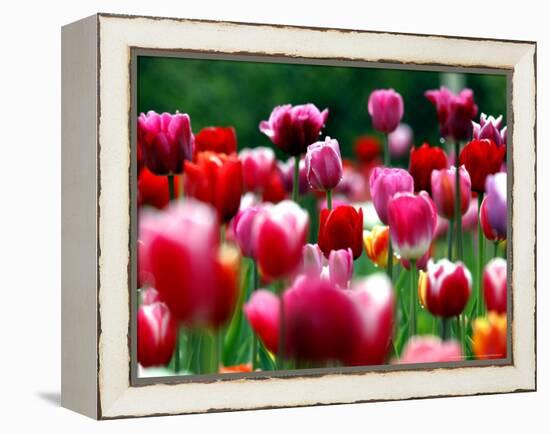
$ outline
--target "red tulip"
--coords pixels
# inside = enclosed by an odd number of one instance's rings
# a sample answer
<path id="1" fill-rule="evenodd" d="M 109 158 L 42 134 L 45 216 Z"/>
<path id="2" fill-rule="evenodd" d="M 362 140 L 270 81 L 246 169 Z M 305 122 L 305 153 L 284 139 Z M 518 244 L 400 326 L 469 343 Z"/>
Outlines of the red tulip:
<path id="1" fill-rule="evenodd" d="M 292 106 L 288 104 L 275 107 L 267 121 L 262 121 L 259 126 L 260 131 L 270 138 L 275 145 L 284 152 L 292 156 L 296 156 L 306 152 L 307 146 L 317 141 L 328 116 L 328 108 L 321 112 L 314 104 L 308 104 Z"/>
<path id="2" fill-rule="evenodd" d="M 232 127 L 206 127 L 199 131 L 195 138 L 196 147 L 198 152 L 207 151 L 213 151 L 211 152 L 230 154 L 235 153 L 237 149 L 237 139 L 235 129 Z"/>
<path id="3" fill-rule="evenodd" d="M 138 362 L 144 367 L 163 365 L 167 365 L 171 359 L 175 348 L 177 332 L 177 325 L 168 308 L 163 302 L 156 302 L 155 303 L 142 305 L 138 310 L 137 319 L 137 350 Z"/>
<path id="4" fill-rule="evenodd" d="M 488 311 L 494 311 L 498 313 L 506 313 L 507 309 L 507 267 L 506 260 L 499 258 L 493 258 L 485 267 L 483 274 L 483 292 Z"/>
<path id="5" fill-rule="evenodd" d="M 184 161 L 193 159 L 195 143 L 191 128 L 191 122 L 188 115 L 178 113 L 174 114 L 164 113 L 160 115 L 153 111 L 149 111 L 147 114 L 141 113 L 138 119 L 138 141 L 143 154 L 143 158 L 148 169 L 156 175 L 182 174 Z"/>
<path id="6" fill-rule="evenodd" d="M 224 154 L 218 154 L 210 152 L 202 152 L 197 154 L 196 163 L 185 162 L 185 169 L 186 173 L 185 180 L 185 191 L 186 195 L 196 198 L 204 202 L 209 203 L 214 206 L 221 221 L 228 222 L 238 212 L 243 191 L 242 169 L 242 165 L 237 156 L 228 156 Z"/>
<path id="7" fill-rule="evenodd" d="M 389 201 L 388 208 L 388 217 L 392 244 L 395 250 L 403 259 L 412 260 L 418 260 L 427 252 L 433 239 L 437 222 L 437 216 L 434 204 L 426 192 L 421 192 L 418 196 L 410 193 L 398 193 Z"/>
<path id="8" fill-rule="evenodd" d="M 337 250 L 350 248 L 353 254 L 353 258 L 356 259 L 362 254 L 363 214 L 361 208 L 358 213 L 354 206 L 346 205 L 341 205 L 330 210 L 326 209 L 321 209 L 318 237 L 318 243 L 326 258 L 329 258 L 331 250 Z"/>
<path id="9" fill-rule="evenodd" d="M 374 136 L 367 136 L 358 137 L 355 141 L 354 146 L 354 152 L 357 158 L 360 163 L 365 165 L 369 165 L 375 161 L 381 155 L 382 151 L 382 146 L 379 139 Z"/>
<path id="10" fill-rule="evenodd" d="M 404 109 L 404 104 L 401 95 L 392 89 L 379 89 L 372 92 L 369 97 L 368 104 L 368 111 L 372 118 L 373 127 L 377 130 L 384 133 L 391 133 L 396 129 L 403 115 Z"/>
<path id="11" fill-rule="evenodd" d="M 254 291 L 249 301 L 244 305 L 243 310 L 246 317 L 252 328 L 262 341 L 266 348 L 273 353 L 277 353 L 278 351 L 280 314 L 279 310 L 280 306 L 279 298 L 273 293 L 264 289 Z"/>
<path id="12" fill-rule="evenodd" d="M 243 167 L 243 176 L 244 186 L 247 191 L 258 192 L 263 192 L 270 180 L 271 175 L 275 167 L 276 158 L 273 149 L 265 147 L 258 147 L 253 149 L 245 148 L 239 152 L 239 159 L 241 160 Z"/>
<path id="13" fill-rule="evenodd" d="M 434 315 L 445 317 L 451 317 L 459 315 L 464 309 L 468 301 L 472 288 L 472 275 L 462 262 L 451 263 L 448 259 L 444 258 L 435 263 L 431 259 L 428 263 L 426 273 L 422 273 L 419 279 L 419 291 L 422 304 Z"/>
<path id="14" fill-rule="evenodd" d="M 154 174 L 145 167 L 139 172 L 138 179 L 137 191 L 138 196 L 137 199 L 139 207 L 147 205 L 160 209 L 164 208 L 170 201 L 168 185 L 168 177 Z M 175 179 L 175 187 L 176 197 L 179 193 L 180 177 L 176 176 Z"/>
<path id="15" fill-rule="evenodd" d="M 285 186 L 283 180 L 282 176 L 278 168 L 275 168 L 269 176 L 267 183 L 264 187 L 262 194 L 262 201 L 276 204 L 286 199 L 287 197 L 287 191 Z"/>
<path id="16" fill-rule="evenodd" d="M 435 336 L 413 336 L 407 343 L 402 353 L 401 357 L 397 363 L 404 364 L 445 362 L 462 361 L 463 359 L 462 349 L 459 343 L 455 341 L 443 341 L 439 338 Z"/>
<path id="17" fill-rule="evenodd" d="M 503 161 L 506 149 L 504 146 L 498 147 L 493 141 L 486 139 L 474 140 L 468 143 L 462 150 L 460 154 L 460 165 L 464 165 L 471 177 L 472 190 L 481 193 L 485 193 L 485 182 L 488 175 L 499 172 Z"/>
<path id="18" fill-rule="evenodd" d="M 432 197 L 436 206 L 439 215 L 448 219 L 452 219 L 455 215 L 456 179 L 456 169 L 454 166 L 447 169 L 433 170 L 431 174 L 431 187 Z M 462 165 L 459 170 L 460 188 L 460 209 L 462 216 L 466 213 L 470 205 L 471 193 L 471 181 L 468 173 Z"/>
<path id="19" fill-rule="evenodd" d="M 448 167 L 447 157 L 443 149 L 438 147 L 433 147 L 426 143 L 424 143 L 421 147 L 417 148 L 413 147 L 410 152 L 410 156 L 409 171 L 414 180 L 415 191 L 420 191 L 424 190 L 431 194 L 431 179 L 432 171 L 435 170 L 444 169 Z"/>
<path id="20" fill-rule="evenodd" d="M 270 279 L 282 278 L 294 273 L 300 263 L 302 256 L 302 248 L 305 243 L 308 231 L 309 217 L 307 212 L 294 202 L 285 200 L 275 205 L 266 206 L 254 219 L 254 224 L 252 230 L 252 248 L 260 271 L 263 277 Z"/>
<path id="21" fill-rule="evenodd" d="M 449 137 L 456 141 L 468 139 L 472 138 L 472 120 L 477 114 L 478 108 L 474 100 L 472 89 L 464 89 L 457 95 L 452 92 L 447 88 L 442 86 L 439 90 L 430 90 L 424 93 L 427 99 L 435 105 L 437 113 L 440 129 L 440 135 L 445 138 Z"/>
<path id="22" fill-rule="evenodd" d="M 182 203 L 173 204 L 162 211 L 148 217 L 144 246 L 148 266 L 161 300 L 167 304 L 174 316 L 189 326 L 205 326 L 218 327 L 230 318 L 238 296 L 238 266 L 239 256 L 235 249 L 219 247 L 219 227 L 215 213 L 211 207 L 191 199 L 187 199 Z"/>

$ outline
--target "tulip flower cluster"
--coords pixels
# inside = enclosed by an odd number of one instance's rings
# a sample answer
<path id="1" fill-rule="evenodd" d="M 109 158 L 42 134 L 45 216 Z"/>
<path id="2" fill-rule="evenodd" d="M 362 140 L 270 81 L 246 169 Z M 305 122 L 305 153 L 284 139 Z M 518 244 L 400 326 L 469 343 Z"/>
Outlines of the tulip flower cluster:
<path id="1" fill-rule="evenodd" d="M 258 125 L 258 147 L 242 147 L 234 126 L 208 126 L 193 134 L 190 114 L 148 112 L 137 117 L 138 168 L 137 179 L 138 231 L 137 254 L 137 360 L 142 370 L 158 366 L 175 374 L 227 373 L 334 366 L 360 366 L 389 363 L 412 364 L 506 357 L 508 300 L 506 255 L 507 221 L 506 129 L 501 116 L 478 115 L 473 92 L 467 88 L 456 94 L 445 88 L 424 92 L 428 99 L 414 103 L 435 104 L 434 127 L 443 140 L 438 144 L 414 143 L 414 125 L 408 125 L 404 100 L 395 89 L 373 89 L 364 110 L 365 120 L 370 116 L 373 130 L 350 143 L 326 135 L 324 129 L 330 124 L 329 109 L 321 110 L 312 103 L 276 106 Z M 343 158 L 354 152 L 356 161 Z"/>

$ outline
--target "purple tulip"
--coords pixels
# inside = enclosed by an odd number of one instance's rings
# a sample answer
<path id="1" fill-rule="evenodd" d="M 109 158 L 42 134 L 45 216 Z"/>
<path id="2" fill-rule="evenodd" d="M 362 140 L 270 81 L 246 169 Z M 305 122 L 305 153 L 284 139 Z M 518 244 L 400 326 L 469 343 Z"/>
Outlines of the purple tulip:
<path id="1" fill-rule="evenodd" d="M 473 135 L 474 139 L 489 139 L 499 146 L 501 145 L 505 145 L 507 141 L 507 126 L 501 127 L 503 117 L 501 115 L 496 118 L 492 116 L 488 116 L 483 112 L 480 117 L 480 124 L 472 121 L 473 129 Z"/>
<path id="2" fill-rule="evenodd" d="M 321 111 L 313 104 L 298 105 L 294 106 L 288 104 L 275 107 L 270 115 L 269 120 L 260 122 L 259 127 L 260 131 L 270 138 L 271 141 L 284 152 L 292 156 L 300 155 L 306 151 L 308 146 L 317 141 L 321 130 L 325 123 L 328 116 L 328 109 Z"/>
<path id="3" fill-rule="evenodd" d="M 306 275 L 310 277 L 319 277 L 323 269 L 324 256 L 322 252 L 317 244 L 305 244 L 302 250 L 302 260 L 301 273 Z"/>
<path id="4" fill-rule="evenodd" d="M 405 169 L 393 168 L 375 167 L 372 172 L 369 179 L 369 185 L 373 203 L 379 218 L 386 226 L 389 222 L 388 217 L 387 208 L 389 200 L 397 193 L 412 193 L 414 190 L 414 181 L 411 175 Z"/>
<path id="5" fill-rule="evenodd" d="M 500 172 L 493 175 L 489 175 L 486 180 L 486 206 L 488 222 L 496 234 L 498 234 L 499 238 L 506 238 L 507 224 L 507 176 L 505 172 Z"/>
<path id="6" fill-rule="evenodd" d="M 353 254 L 350 248 L 346 249 L 332 250 L 329 256 L 328 262 L 329 264 L 329 277 L 332 283 L 342 288 L 348 288 L 353 274 Z"/>
<path id="7" fill-rule="evenodd" d="M 173 114 L 165 113 L 159 114 L 150 110 L 147 114 L 141 113 L 137 120 L 138 126 L 138 141 L 146 165 L 150 171 L 157 175 L 163 175 L 178 174 L 183 172 L 183 165 L 185 160 L 192 160 L 195 148 L 194 135 L 192 134 L 190 117 L 186 114 Z"/>
<path id="8" fill-rule="evenodd" d="M 403 116 L 404 110 L 404 104 L 401 95 L 392 89 L 381 89 L 371 92 L 368 102 L 368 111 L 372 118 L 373 127 L 377 130 L 384 133 L 391 133 L 397 128 L 400 121 Z"/>
<path id="9" fill-rule="evenodd" d="M 391 155 L 397 157 L 401 157 L 405 156 L 408 152 L 412 144 L 413 138 L 413 130 L 409 125 L 405 124 L 400 124 L 393 132 L 388 135 L 388 142 L 389 148 Z"/>
<path id="10" fill-rule="evenodd" d="M 285 162 L 277 161 L 277 169 L 278 169 L 286 191 L 290 193 L 293 188 L 293 178 L 295 163 L 295 157 L 291 157 Z M 306 168 L 305 159 L 301 159 L 299 165 L 299 194 L 303 195 L 308 192 L 311 188 L 307 179 L 307 173 Z"/>
<path id="11" fill-rule="evenodd" d="M 339 145 L 337 140 L 326 137 L 325 141 L 320 141 L 309 145 L 306 153 L 305 160 L 307 179 L 312 189 L 325 191 L 334 189 L 338 184 L 342 178 L 343 174 L 343 168 Z"/>

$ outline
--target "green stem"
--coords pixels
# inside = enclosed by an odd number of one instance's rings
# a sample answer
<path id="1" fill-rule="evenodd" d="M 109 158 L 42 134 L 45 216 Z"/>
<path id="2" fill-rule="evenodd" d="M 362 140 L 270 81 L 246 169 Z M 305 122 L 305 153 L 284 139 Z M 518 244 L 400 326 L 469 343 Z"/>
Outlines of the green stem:
<path id="1" fill-rule="evenodd" d="M 479 193 L 478 196 L 478 254 L 477 273 L 476 298 L 477 302 L 476 306 L 476 313 L 478 317 L 483 315 L 483 307 L 482 292 L 481 288 L 482 284 L 483 262 L 484 254 L 484 238 L 482 230 L 481 221 L 481 206 L 483 199 L 483 193 Z"/>
<path id="2" fill-rule="evenodd" d="M 418 289 L 416 284 L 415 286 L 415 281 L 416 261 L 412 260 L 410 262 L 410 290 L 411 292 L 409 316 L 409 337 L 416 335 L 416 312 L 418 301 Z"/>
<path id="3" fill-rule="evenodd" d="M 181 331 L 179 327 L 178 328 L 176 334 L 176 343 L 174 357 L 174 369 L 175 373 L 179 373 L 181 365 L 180 358 L 180 351 Z"/>
<path id="4" fill-rule="evenodd" d="M 453 249 L 452 250 L 453 245 L 453 241 L 454 223 L 454 219 L 450 219 L 449 221 L 449 225 L 447 237 L 448 246 L 447 255 L 449 260 L 452 261 L 452 257 Z"/>
<path id="5" fill-rule="evenodd" d="M 493 257 L 495 257 L 495 258 L 499 256 L 498 247 L 498 242 L 496 241 L 494 241 L 493 246 L 494 246 Z"/>
<path id="6" fill-rule="evenodd" d="M 387 167 L 391 167 L 391 156 L 389 146 L 389 135 L 387 134 L 383 137 L 385 138 L 384 143 L 383 149 L 384 161 L 384 166 Z"/>
<path id="7" fill-rule="evenodd" d="M 279 370 L 283 370 L 285 365 L 284 361 L 285 355 L 285 321 L 284 293 L 281 291 L 280 300 L 279 325 L 279 344 L 277 358 L 278 363 L 277 364 Z"/>
<path id="8" fill-rule="evenodd" d="M 462 234 L 462 223 L 461 200 L 460 171 L 459 155 L 460 151 L 460 144 L 457 140 L 455 143 L 455 166 L 456 170 L 455 177 L 455 210 L 456 232 L 456 246 L 457 260 L 462 261 L 463 259 Z"/>
<path id="9" fill-rule="evenodd" d="M 450 322 L 449 318 L 445 317 L 441 317 L 441 339 L 444 341 L 450 338 L 449 328 Z"/>
<path id="10" fill-rule="evenodd" d="M 258 366 L 258 338 L 254 332 L 252 335 L 252 370 L 255 371 Z M 258 268 L 256 262 L 253 260 L 251 260 L 252 264 L 253 277 L 252 286 L 252 292 L 259 288 L 259 281 Z"/>
<path id="11" fill-rule="evenodd" d="M 298 156 L 295 156 L 295 162 L 293 178 L 292 200 L 295 202 L 298 202 L 299 190 L 299 184 L 300 162 L 300 155 L 296 155 Z"/>
<path id="12" fill-rule="evenodd" d="M 212 333 L 214 333 L 215 344 L 214 342 L 215 348 L 215 362 L 214 373 L 218 373 L 221 365 L 222 365 L 222 354 L 223 336 L 223 332 L 222 328 L 220 328 Z"/>
<path id="13" fill-rule="evenodd" d="M 391 237 L 389 237 L 388 244 L 387 267 L 386 265 L 387 270 L 387 274 L 391 282 L 393 279 L 393 248 L 392 244 Z"/>
<path id="14" fill-rule="evenodd" d="M 327 208 L 328 210 L 332 210 L 332 192 L 331 190 L 327 190 L 326 192 Z"/>
<path id="15" fill-rule="evenodd" d="M 171 174 L 166 177 L 168 177 L 168 181 L 169 197 L 171 201 L 175 199 L 175 182 L 174 175 Z"/>

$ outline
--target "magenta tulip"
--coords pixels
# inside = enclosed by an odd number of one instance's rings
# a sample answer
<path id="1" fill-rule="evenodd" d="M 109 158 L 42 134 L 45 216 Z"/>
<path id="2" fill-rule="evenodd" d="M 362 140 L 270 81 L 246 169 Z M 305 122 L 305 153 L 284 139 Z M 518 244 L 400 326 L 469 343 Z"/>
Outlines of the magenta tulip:
<path id="1" fill-rule="evenodd" d="M 176 345 L 177 325 L 168 308 L 163 302 L 156 302 L 155 303 L 142 305 L 138 310 L 137 319 L 137 352 L 138 362 L 144 367 L 158 366 L 167 365 L 171 359 Z"/>
<path id="2" fill-rule="evenodd" d="M 405 124 L 399 124 L 397 128 L 393 132 L 388 135 L 388 143 L 390 152 L 392 156 L 399 157 L 404 157 L 408 152 L 412 145 L 413 139 L 413 130 L 409 125 Z"/>
<path id="3" fill-rule="evenodd" d="M 496 174 L 487 176 L 485 185 L 486 197 L 482 203 L 483 213 L 487 220 L 486 224 L 488 224 L 496 236 L 495 239 L 506 239 L 507 231 L 507 176 L 505 172 L 500 172 Z"/>
<path id="4" fill-rule="evenodd" d="M 261 206 L 251 206 L 238 212 L 234 219 L 231 222 L 231 226 L 234 238 L 240 248 L 243 255 L 252 258 L 254 257 L 252 238 L 252 231 L 254 220 L 261 211 Z"/>
<path id="5" fill-rule="evenodd" d="M 165 113 L 159 114 L 150 110 L 147 114 L 141 113 L 138 119 L 138 139 L 140 143 L 144 161 L 149 170 L 157 175 L 170 175 L 182 173 L 185 160 L 192 160 L 195 148 L 194 137 L 191 130 L 191 123 L 189 115 L 177 113 L 173 114 Z"/>
<path id="6" fill-rule="evenodd" d="M 305 153 L 309 145 L 317 141 L 321 130 L 325 123 L 328 116 L 328 109 L 321 111 L 313 104 L 298 105 L 294 106 L 288 104 L 275 107 L 267 121 L 262 121 L 259 125 L 260 131 L 270 138 L 275 145 L 284 152 L 290 155 L 295 156 Z"/>
<path id="7" fill-rule="evenodd" d="M 255 333 L 262 341 L 267 349 L 275 354 L 278 352 L 280 313 L 280 300 L 273 292 L 263 289 L 259 289 L 254 291 L 249 301 L 243 307 L 243 312 Z"/>
<path id="8" fill-rule="evenodd" d="M 342 288 L 348 288 L 353 274 L 353 254 L 350 248 L 347 249 L 333 250 L 330 253 L 328 261 L 329 277 L 332 283 Z"/>
<path id="9" fill-rule="evenodd" d="M 439 215 L 448 219 L 454 218 L 455 214 L 456 178 L 456 168 L 453 166 L 447 169 L 433 170 L 431 174 L 431 185 L 432 197 L 436 206 Z M 460 206 L 462 216 L 466 213 L 470 205 L 471 193 L 471 185 L 470 176 L 462 165 L 459 170 L 460 184 Z"/>
<path id="10" fill-rule="evenodd" d="M 488 310 L 506 314 L 507 308 L 507 267 L 506 260 L 499 258 L 493 258 L 485 267 L 483 274 L 483 291 L 486 305 Z"/>
<path id="11" fill-rule="evenodd" d="M 462 361 L 463 359 L 462 349 L 459 343 L 455 341 L 442 341 L 439 337 L 433 336 L 413 336 L 407 343 L 400 358 L 397 363 L 402 364 L 428 363 Z"/>
<path id="12" fill-rule="evenodd" d="M 404 112 L 404 104 L 401 95 L 392 89 L 380 89 L 372 92 L 369 97 L 368 104 L 368 111 L 372 118 L 373 127 L 377 130 L 384 133 L 390 133 L 397 129 Z"/>
<path id="13" fill-rule="evenodd" d="M 488 116 L 483 112 L 480 117 L 480 124 L 472 121 L 473 129 L 473 139 L 490 139 L 498 146 L 507 144 L 507 126 L 501 128 L 503 117 L 501 115 L 496 118 L 492 116 Z"/>
<path id="14" fill-rule="evenodd" d="M 422 192 L 417 195 L 410 193 L 398 193 L 389 201 L 387 209 L 390 229 L 391 240 L 396 252 L 404 259 L 411 260 L 418 260 L 427 252 L 433 239 L 437 222 L 437 215 L 434 203 L 426 192 Z"/>
<path id="15" fill-rule="evenodd" d="M 244 187 L 247 191 L 258 192 L 263 192 L 269 181 L 273 170 L 274 170 L 276 158 L 273 149 L 265 147 L 258 147 L 253 149 L 247 148 L 240 151 L 238 155 L 242 165 Z"/>
<path id="16" fill-rule="evenodd" d="M 326 137 L 325 141 L 316 142 L 308 146 L 305 158 L 306 170 L 307 178 L 310 185 L 313 189 L 318 190 L 325 191 L 334 189 L 338 184 L 342 178 L 343 174 L 343 168 L 339 145 L 337 140 Z"/>
<path id="17" fill-rule="evenodd" d="M 397 193 L 412 193 L 414 190 L 414 181 L 412 177 L 405 169 L 393 168 L 375 167 L 372 171 L 369 180 L 369 187 L 373 203 L 379 218 L 383 223 L 387 225 L 389 221 L 388 216 L 388 204 L 391 198 Z"/>

